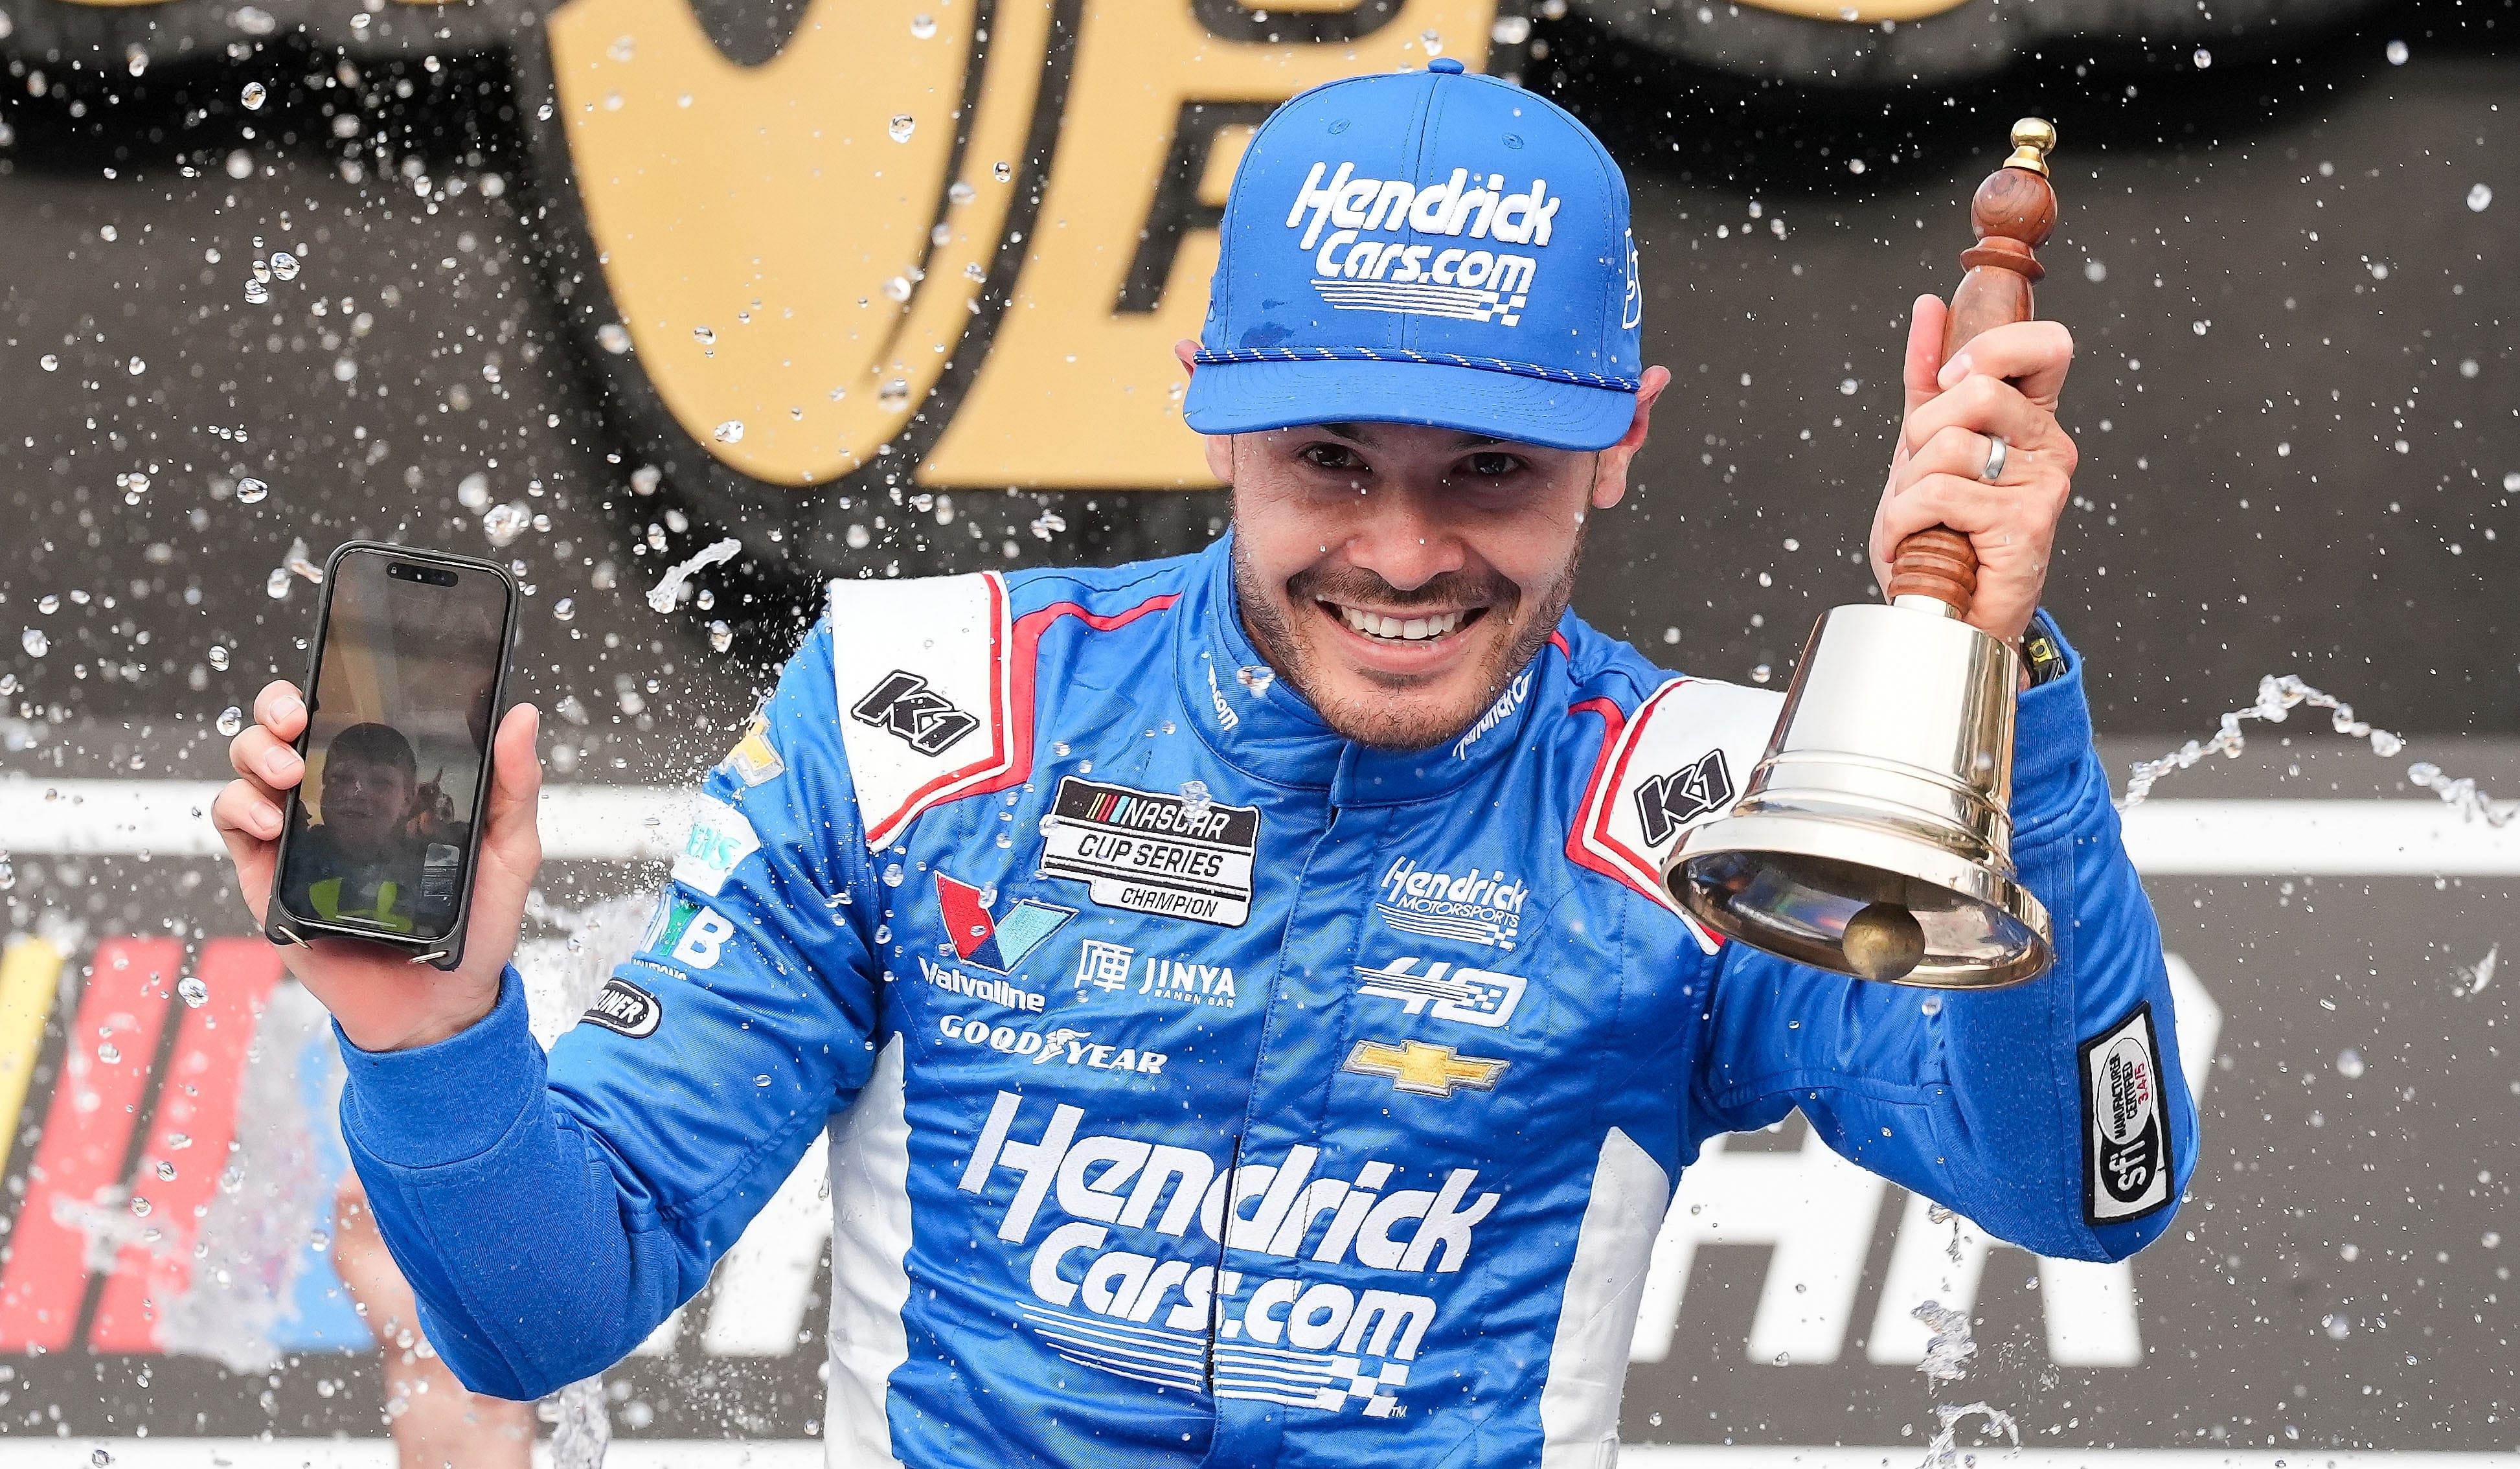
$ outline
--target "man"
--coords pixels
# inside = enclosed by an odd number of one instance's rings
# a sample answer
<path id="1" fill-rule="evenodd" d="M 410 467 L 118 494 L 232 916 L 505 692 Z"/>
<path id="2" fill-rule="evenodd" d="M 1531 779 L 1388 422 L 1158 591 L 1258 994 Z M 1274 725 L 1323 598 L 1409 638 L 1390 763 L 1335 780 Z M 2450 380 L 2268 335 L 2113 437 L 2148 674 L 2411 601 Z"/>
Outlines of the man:
<path id="1" fill-rule="evenodd" d="M 1616 506 L 1668 373 L 1639 366 L 1640 292 L 1620 172 L 1581 124 L 1543 100 L 1439 60 L 1425 72 L 1351 78 L 1291 100 L 1259 131 L 1238 170 L 1185 412 L 1236 498 L 1233 533 L 1197 556 L 1113 568 L 834 585 L 830 607 L 748 732 L 717 768 L 646 942 L 544 1064 L 504 960 L 538 856 L 533 711 L 506 720 L 468 964 L 444 979 L 337 945 L 290 956 L 338 1015 L 349 1067 L 343 1129 L 439 1351 L 475 1389 L 527 1397 L 608 1365 L 691 1294 L 805 1149 L 828 1132 L 835 1226 L 828 1435 L 833 1464 L 1607 1463 L 1647 1254 L 1676 1179 L 1708 1136 L 1803 1112 L 1839 1152 L 2049 1255 L 2120 1259 L 2161 1231 L 2196 1154 L 2155 924 L 2120 845 L 2071 653 L 2019 698 L 2015 861 L 2055 918 L 2060 961 L 2034 984 L 1942 1000 L 1803 969 L 1698 932 L 1659 893 L 1655 861 L 1748 772 L 1777 712 L 1774 693 L 1666 676 L 1565 610 L 1588 519 Z M 1940 364 L 1941 306 L 1923 300 L 1908 344 L 1909 414 L 1871 545 L 1940 522 L 1970 535 L 1983 559 L 1975 621 L 2015 642 L 2030 628 L 2075 452 L 2052 416 L 2071 342 L 2049 323 L 2001 328 Z M 301 710 L 279 685 L 265 691 L 215 815 L 256 898 Z M 2134 1195 L 2085 1165 L 2084 1142 L 2103 1126 L 2152 1129 L 2169 1153 Z M 2131 1054 L 2100 1119 L 2084 1050 Z M 2010 444 L 1998 483 L 1979 482 L 1996 434 Z"/>
<path id="2" fill-rule="evenodd" d="M 292 911 L 327 919 L 361 921 L 399 933 L 443 927 L 454 904 L 453 885 L 465 840 L 461 826 L 448 830 L 434 784 L 421 785 L 412 745 L 398 731 L 380 723 L 361 723 L 344 728 L 327 744 L 316 803 L 322 820 L 301 827 L 294 837 L 289 905 Z"/>

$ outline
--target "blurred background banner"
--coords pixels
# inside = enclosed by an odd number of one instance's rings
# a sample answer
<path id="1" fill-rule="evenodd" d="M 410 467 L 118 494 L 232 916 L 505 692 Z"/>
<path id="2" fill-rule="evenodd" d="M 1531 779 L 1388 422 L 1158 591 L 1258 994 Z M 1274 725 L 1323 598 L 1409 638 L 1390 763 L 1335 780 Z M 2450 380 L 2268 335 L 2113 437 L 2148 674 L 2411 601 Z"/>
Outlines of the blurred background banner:
<path id="1" fill-rule="evenodd" d="M 1173 341 L 1197 333 L 1225 190 L 1249 132 L 1278 101 L 1328 77 L 1453 55 L 1557 99 L 1597 129 L 1628 168 L 1647 289 L 1646 352 L 1678 375 L 1612 534 L 1596 537 L 1577 606 L 1673 668 L 1779 685 L 1818 610 L 1873 593 L 1859 552 L 1899 412 L 1898 354 L 1908 302 L 1955 281 L 1967 199 L 2023 112 L 2055 118 L 2061 221 L 2039 302 L 2080 344 L 2062 414 L 2084 456 L 2048 601 L 2082 651 L 2112 770 L 2208 734 L 2272 673 L 2296 672 L 2409 741 L 2385 759 L 2306 709 L 2130 814 L 2130 836 L 2167 932 L 2209 1149 L 2178 1229 L 2124 1268 L 2036 1261 L 1833 1159 L 1798 1122 L 1709 1150 L 1670 1216 L 1635 1344 L 1624 1429 L 1631 1445 L 1860 1446 L 1863 1463 L 1926 1454 L 1949 1410 L 1986 1403 L 2042 1454 L 2203 1448 L 2266 1456 L 2508 1450 L 2515 1441 L 2509 1231 L 2520 1094 L 2504 978 L 2520 832 L 2436 799 L 2455 779 L 2520 794 L 2520 654 L 2512 650 L 2520 411 L 2513 357 L 2520 11 L 2505 0 L 1387 0 L 1260 7 L 1234 0 L 487 0 L 436 7 L 382 0 L 0 1 L 0 1466 L 32 1438 L 176 1439 L 228 1456 L 382 1429 L 376 1345 L 334 1271 L 338 1065 L 323 1015 L 250 938 L 202 814 L 225 760 L 221 713 L 303 666 L 316 566 L 343 539 L 397 539 L 509 559 L 528 597 L 517 692 L 546 707 L 555 851 L 522 959 L 547 1040 L 638 929 L 676 790 L 724 753 L 812 607 L 815 581 L 1176 554 L 1206 543 L 1229 512 L 1183 425 Z M 819 1423 L 829 1216 L 814 1159 L 674 1322 L 607 1380 L 623 1463 L 649 1441 L 805 1439 Z M 668 569 L 727 536 L 739 550 L 650 604 Z"/>

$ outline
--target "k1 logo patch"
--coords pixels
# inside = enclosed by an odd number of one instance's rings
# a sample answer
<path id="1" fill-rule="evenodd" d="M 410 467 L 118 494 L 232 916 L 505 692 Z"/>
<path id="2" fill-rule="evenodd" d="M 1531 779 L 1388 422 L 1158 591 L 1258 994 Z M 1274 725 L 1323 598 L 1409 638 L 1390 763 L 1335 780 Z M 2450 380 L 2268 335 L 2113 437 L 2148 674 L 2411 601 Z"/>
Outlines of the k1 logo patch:
<path id="1" fill-rule="evenodd" d="M 1057 789 L 1040 868 L 1042 875 L 1085 882 L 1092 901 L 1098 905 L 1224 926 L 1239 926 L 1247 921 L 1260 819 L 1257 807 L 1237 807 L 1063 777 Z"/>
<path id="2" fill-rule="evenodd" d="M 1643 835 L 1648 845 L 1657 848 L 1667 843 L 1686 824 L 1731 803 L 1735 795 L 1721 749 L 1712 749 L 1692 763 L 1667 775 L 1650 778 L 1638 786 L 1636 797 Z"/>
<path id="3" fill-rule="evenodd" d="M 2096 1224 L 2139 1218 L 2171 1202 L 2175 1173 L 2158 1038 L 2148 1003 L 2138 1003 L 2121 1022 L 2079 1048 L 2084 1098 L 2085 1208 L 2087 1223 Z"/>
<path id="4" fill-rule="evenodd" d="M 881 729 L 900 738 L 921 754 L 938 756 L 979 728 L 979 718 L 958 707 L 929 688 L 925 678 L 896 669 L 885 676 L 850 709 L 851 717 L 864 724 Z"/>

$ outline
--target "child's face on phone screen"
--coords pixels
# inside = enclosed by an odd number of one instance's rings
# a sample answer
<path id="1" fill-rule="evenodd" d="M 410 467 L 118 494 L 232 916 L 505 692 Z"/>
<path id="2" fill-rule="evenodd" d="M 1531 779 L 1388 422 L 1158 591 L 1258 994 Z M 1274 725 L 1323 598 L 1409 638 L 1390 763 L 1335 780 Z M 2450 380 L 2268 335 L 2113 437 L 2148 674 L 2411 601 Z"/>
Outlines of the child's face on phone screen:
<path id="1" fill-rule="evenodd" d="M 337 756 L 327 762 L 322 779 L 321 806 L 323 822 L 349 847 L 379 851 L 394 843 L 415 809 L 415 783 L 411 775 L 392 765 L 352 756 Z"/>

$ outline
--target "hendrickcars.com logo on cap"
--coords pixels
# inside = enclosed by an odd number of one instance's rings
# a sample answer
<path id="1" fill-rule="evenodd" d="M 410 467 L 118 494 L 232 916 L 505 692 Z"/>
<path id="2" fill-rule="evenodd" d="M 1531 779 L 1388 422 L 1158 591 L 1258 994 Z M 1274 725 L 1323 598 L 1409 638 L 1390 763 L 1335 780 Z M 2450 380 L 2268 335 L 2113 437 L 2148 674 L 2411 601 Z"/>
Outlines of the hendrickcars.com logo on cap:
<path id="1" fill-rule="evenodd" d="M 1624 177 L 1591 132 L 1552 103 L 1441 58 L 1420 71 L 1352 77 L 1302 93 L 1274 114 L 1251 142 L 1234 184 L 1186 417 L 1200 432 L 1227 433 L 1339 421 L 1426 423 L 1564 449 L 1602 449 L 1629 427 L 1639 379 L 1641 301 Z"/>

